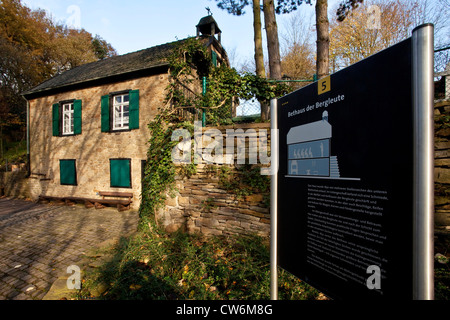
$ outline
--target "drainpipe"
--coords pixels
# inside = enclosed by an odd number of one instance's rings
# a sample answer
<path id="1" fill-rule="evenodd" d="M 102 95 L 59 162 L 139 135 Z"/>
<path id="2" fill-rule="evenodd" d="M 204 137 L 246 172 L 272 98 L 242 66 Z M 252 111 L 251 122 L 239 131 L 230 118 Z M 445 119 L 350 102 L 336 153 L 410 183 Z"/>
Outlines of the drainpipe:
<path id="1" fill-rule="evenodd" d="M 207 78 L 204 76 L 202 79 L 202 95 L 205 96 L 207 91 Z M 206 127 L 206 110 L 205 107 L 202 111 L 202 127 Z"/>
<path id="2" fill-rule="evenodd" d="M 26 119 L 27 129 L 26 133 L 27 147 L 27 173 L 26 178 L 30 177 L 31 173 L 30 156 L 30 105 L 28 100 L 22 95 L 21 96 L 26 102 Z"/>

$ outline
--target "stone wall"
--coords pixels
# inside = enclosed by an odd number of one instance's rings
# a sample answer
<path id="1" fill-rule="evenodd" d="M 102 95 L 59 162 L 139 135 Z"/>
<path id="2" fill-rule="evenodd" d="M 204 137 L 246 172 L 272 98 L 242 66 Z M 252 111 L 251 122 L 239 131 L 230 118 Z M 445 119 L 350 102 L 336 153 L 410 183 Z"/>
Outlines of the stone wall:
<path id="1" fill-rule="evenodd" d="M 263 236 L 268 236 L 270 229 L 270 213 L 269 209 L 264 203 L 263 195 L 259 194 L 255 194 L 239 198 L 235 195 L 228 192 L 220 187 L 217 177 L 210 174 L 207 169 L 206 165 L 199 165 L 197 174 L 188 179 L 184 180 L 180 178 L 177 182 L 178 190 L 174 198 L 168 195 L 165 208 L 158 211 L 156 217 L 159 222 L 163 225 L 168 232 L 172 232 L 181 229 L 190 233 L 196 233 L 220 235 L 245 233 L 253 233 Z"/>
<path id="2" fill-rule="evenodd" d="M 173 232 L 179 229 L 192 233 L 199 232 L 203 234 L 225 235 L 230 234 L 244 234 L 253 233 L 267 238 L 270 232 L 270 210 L 267 205 L 263 194 L 253 194 L 248 196 L 238 197 L 234 194 L 226 191 L 219 182 L 219 177 L 216 171 L 221 166 L 227 166 L 231 169 L 230 174 L 237 174 L 236 168 L 238 157 L 245 153 L 246 164 L 253 157 L 258 157 L 259 164 L 259 154 L 249 153 L 249 139 L 257 141 L 255 133 L 259 134 L 261 129 L 268 133 L 267 146 L 270 150 L 270 124 L 249 124 L 209 128 L 203 128 L 204 133 L 208 135 L 208 130 L 220 130 L 223 135 L 224 150 L 226 146 L 226 139 L 232 135 L 234 140 L 234 164 L 207 164 L 204 157 L 204 163 L 197 165 L 197 173 L 189 178 L 177 177 L 176 185 L 178 190 L 173 197 L 168 194 L 165 206 L 156 213 L 156 220 L 163 225 L 168 232 Z M 237 139 L 245 139 L 246 143 L 238 145 Z M 259 141 L 256 149 L 260 150 Z M 203 146 L 207 151 L 208 144 Z"/>
<path id="3" fill-rule="evenodd" d="M 435 104 L 435 178 L 435 224 L 438 229 L 445 229 L 450 232 L 450 130 L 448 118 L 450 114 L 450 100 L 445 101 L 441 101 Z"/>
<path id="4" fill-rule="evenodd" d="M 26 179 L 27 172 L 23 171 L 10 171 L 8 172 L 0 172 L 0 186 L 4 187 L 3 193 L 8 196 L 18 198 L 31 198 L 33 181 L 30 179 Z"/>

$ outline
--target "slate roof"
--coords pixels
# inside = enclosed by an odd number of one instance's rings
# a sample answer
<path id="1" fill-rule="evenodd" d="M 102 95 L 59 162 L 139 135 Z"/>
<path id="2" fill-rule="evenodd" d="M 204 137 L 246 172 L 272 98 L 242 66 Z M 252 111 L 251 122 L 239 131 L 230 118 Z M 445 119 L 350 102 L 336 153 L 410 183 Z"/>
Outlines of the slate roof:
<path id="1" fill-rule="evenodd" d="M 157 67 L 168 66 L 167 59 L 176 46 L 187 40 L 187 39 L 177 41 L 156 46 L 127 54 L 116 56 L 79 66 L 54 77 L 23 93 L 25 97 L 38 94 L 43 95 L 49 91 L 77 85 L 92 81 L 129 74 L 140 71 L 152 69 Z"/>

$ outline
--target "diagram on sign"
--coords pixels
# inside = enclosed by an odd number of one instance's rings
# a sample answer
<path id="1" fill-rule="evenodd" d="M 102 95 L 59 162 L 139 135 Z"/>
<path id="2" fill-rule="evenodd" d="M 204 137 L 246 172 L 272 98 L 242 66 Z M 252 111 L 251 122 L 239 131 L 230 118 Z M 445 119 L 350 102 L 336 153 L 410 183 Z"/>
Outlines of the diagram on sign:
<path id="1" fill-rule="evenodd" d="M 326 110 L 322 116 L 322 120 L 291 128 L 287 135 L 288 155 L 288 173 L 287 177 L 302 178 L 319 178 L 332 179 L 361 180 L 358 178 L 344 178 L 340 176 L 338 160 L 337 156 L 331 156 L 332 127 L 328 120 L 328 113 Z"/>

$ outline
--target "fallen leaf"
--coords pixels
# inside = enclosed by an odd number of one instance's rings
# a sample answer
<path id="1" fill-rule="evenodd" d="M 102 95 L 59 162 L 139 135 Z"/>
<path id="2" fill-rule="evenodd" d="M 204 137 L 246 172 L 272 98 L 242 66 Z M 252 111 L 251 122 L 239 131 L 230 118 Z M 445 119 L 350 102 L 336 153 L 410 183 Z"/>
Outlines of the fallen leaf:
<path id="1" fill-rule="evenodd" d="M 217 290 L 217 287 L 215 286 L 210 286 L 209 289 L 212 293 L 213 292 Z"/>
<path id="2" fill-rule="evenodd" d="M 183 279 L 181 279 L 180 281 L 179 279 L 178 286 L 183 287 L 183 286 L 187 286 L 187 284 L 185 280 Z"/>
<path id="3" fill-rule="evenodd" d="M 32 291 L 36 289 L 34 286 L 29 286 L 26 290 L 26 292 L 28 292 Z"/>
<path id="4" fill-rule="evenodd" d="M 447 264 L 449 260 L 445 255 L 438 253 L 435 255 L 435 259 L 438 263 L 443 264 Z"/>
<path id="5" fill-rule="evenodd" d="M 131 284 L 129 288 L 131 289 L 129 290 L 138 290 L 143 287 L 140 285 L 135 284 Z"/>

